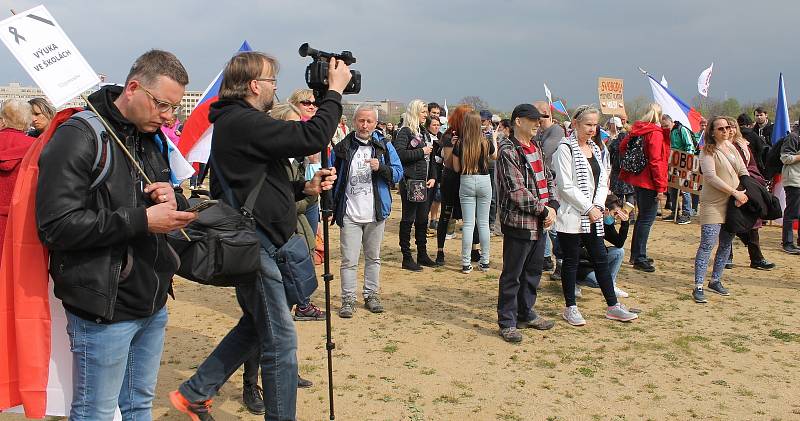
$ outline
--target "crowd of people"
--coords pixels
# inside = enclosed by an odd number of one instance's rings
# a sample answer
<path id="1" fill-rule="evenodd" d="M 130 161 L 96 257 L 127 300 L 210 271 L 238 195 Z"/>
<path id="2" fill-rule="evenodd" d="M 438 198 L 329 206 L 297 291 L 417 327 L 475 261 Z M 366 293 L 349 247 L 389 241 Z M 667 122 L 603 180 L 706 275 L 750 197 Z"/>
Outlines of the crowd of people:
<path id="1" fill-rule="evenodd" d="M 583 286 L 599 288 L 606 302 L 605 318 L 629 323 L 639 316 L 619 301 L 629 295 L 618 282 L 629 229 L 633 225 L 630 262 L 636 271 L 655 272 L 658 264 L 647 253 L 651 229 L 665 201 L 672 214 L 663 217 L 683 226 L 699 218 L 700 232 L 692 291 L 695 302 L 706 303 L 705 289 L 729 296 L 721 278 L 730 264 L 735 236 L 747 246 L 752 269 L 770 270 L 775 267 L 761 252 L 758 229 L 776 214 L 770 174 L 780 173 L 786 196 L 782 238 L 784 252 L 800 254 L 791 224 L 800 217 L 800 137 L 791 133 L 772 146 L 770 124 L 763 109 L 736 117 L 715 116 L 703 121 L 697 133 L 665 114 L 655 102 L 631 125 L 625 116 L 604 117 L 596 107 L 581 105 L 563 122 L 556 121 L 547 102 L 520 103 L 506 119 L 462 103 L 449 111 L 438 104 L 414 98 L 397 124 L 381 121 L 377 107 L 359 106 L 350 120 L 342 114 L 341 96 L 351 77 L 347 65 L 331 59 L 328 91 L 319 97 L 309 89 L 296 90 L 285 103 L 275 103 L 278 61 L 259 51 L 234 55 L 225 68 L 218 101 L 212 104 L 209 119 L 214 125 L 210 165 L 201 167 L 189 187 L 199 189 L 210 172 L 210 196 L 236 208 L 257 188 L 252 216 L 262 239 L 258 279 L 235 286 L 242 317 L 189 379 L 170 394 L 171 404 L 194 420 L 212 420 L 211 399 L 232 374 L 244 365 L 243 401 L 248 410 L 269 420 L 295 420 L 297 388 L 313 384 L 298 375 L 296 321 L 323 320 L 329 316 L 304 296 L 291 312 L 274 252 L 297 233 L 305 237 L 309 256 L 318 250 L 321 192 L 331 191 L 332 223 L 339 227 L 341 298 L 338 317 L 354 318 L 360 295 L 367 312 L 385 312 L 380 296 L 381 251 L 394 197 L 400 197 L 399 240 L 403 270 L 417 272 L 447 264 L 444 246 L 462 220 L 460 255 L 453 259 L 461 273 L 491 270 L 491 236 L 502 236 L 502 269 L 498 279 L 497 318 L 499 336 L 510 343 L 523 341 L 522 329 L 550 330 L 555 325 L 534 309 L 543 272 L 561 283 L 564 305 L 561 317 L 572 327 L 587 324 L 577 304 Z M 45 99 L 7 100 L 0 106 L 0 198 L 3 202 L 0 229 L 4 229 L 19 164 L 37 137 L 47 142 L 38 158 L 39 176 L 35 199 L 38 236 L 50 255 L 50 271 L 57 295 L 66 311 L 75 372 L 70 420 L 111 419 L 117 406 L 125 419 L 150 419 L 167 320 L 166 302 L 178 264 L 164 235 L 187 226 L 196 219 L 180 186 L 171 183 L 167 152 L 156 133 L 180 143 L 181 127 L 176 114 L 189 78 L 181 62 L 170 52 L 153 50 L 136 59 L 123 86 L 104 86 L 88 99 L 124 143 L 144 173 L 137 173 L 120 148 L 112 148 L 109 171 L 97 184 L 95 131 L 70 119 L 50 127 L 57 113 Z M 704 179 L 700 193 L 669 187 L 668 164 L 672 149 L 699 157 Z M 364 250 L 363 287 L 359 295 L 357 273 Z M 436 255 L 431 258 L 427 239 L 436 237 Z M 321 153 L 328 153 L 330 167 L 323 168 Z M 705 283 L 709 264 L 713 266 L 710 282 Z"/>

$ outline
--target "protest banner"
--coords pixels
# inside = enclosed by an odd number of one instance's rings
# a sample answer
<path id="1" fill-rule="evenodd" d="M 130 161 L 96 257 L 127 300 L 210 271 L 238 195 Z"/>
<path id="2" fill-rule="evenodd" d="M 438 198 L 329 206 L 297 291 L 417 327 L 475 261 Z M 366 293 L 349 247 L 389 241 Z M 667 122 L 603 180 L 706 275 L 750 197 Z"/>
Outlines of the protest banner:
<path id="1" fill-rule="evenodd" d="M 624 87 L 623 80 L 619 79 L 603 77 L 598 77 L 598 91 L 601 110 L 602 114 L 615 115 L 626 115 L 623 95 Z"/>
<path id="2" fill-rule="evenodd" d="M 3 42 L 34 81 L 57 108 L 62 106 L 88 89 L 99 84 L 100 80 L 98 76 L 45 7 L 41 5 L 6 19 L 0 22 L 0 32 Z"/>
<path id="3" fill-rule="evenodd" d="M 670 187 L 694 194 L 698 194 L 702 188 L 702 176 L 699 156 L 673 149 L 671 150 L 668 169 L 668 185 Z"/>

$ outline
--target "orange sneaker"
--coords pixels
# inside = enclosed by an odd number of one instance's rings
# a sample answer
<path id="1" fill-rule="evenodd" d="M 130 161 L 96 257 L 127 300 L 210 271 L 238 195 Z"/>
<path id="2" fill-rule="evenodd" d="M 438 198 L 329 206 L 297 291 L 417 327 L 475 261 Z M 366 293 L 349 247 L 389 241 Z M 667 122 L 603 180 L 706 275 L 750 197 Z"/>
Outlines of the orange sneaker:
<path id="1" fill-rule="evenodd" d="M 169 393 L 169 398 L 174 408 L 188 415 L 192 421 L 214 421 L 214 417 L 210 414 L 210 410 L 212 403 L 212 399 L 196 403 L 190 402 L 177 390 Z"/>

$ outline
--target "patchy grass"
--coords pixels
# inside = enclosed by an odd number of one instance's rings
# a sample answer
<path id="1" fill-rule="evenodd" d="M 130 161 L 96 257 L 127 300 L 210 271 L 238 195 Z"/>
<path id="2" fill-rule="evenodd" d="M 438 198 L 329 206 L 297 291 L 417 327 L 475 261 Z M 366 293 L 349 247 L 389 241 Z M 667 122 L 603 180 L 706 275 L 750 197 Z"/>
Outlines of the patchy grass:
<path id="1" fill-rule="evenodd" d="M 770 331 L 769 335 L 774 338 L 780 340 L 784 342 L 800 342 L 800 334 L 792 333 L 788 332 L 784 332 L 778 329 L 774 329 Z"/>
<path id="2" fill-rule="evenodd" d="M 710 342 L 710 339 L 703 336 L 697 335 L 685 335 L 677 337 L 673 340 L 673 344 L 687 353 L 691 353 L 692 351 L 690 344 L 693 343 L 706 343 Z"/>

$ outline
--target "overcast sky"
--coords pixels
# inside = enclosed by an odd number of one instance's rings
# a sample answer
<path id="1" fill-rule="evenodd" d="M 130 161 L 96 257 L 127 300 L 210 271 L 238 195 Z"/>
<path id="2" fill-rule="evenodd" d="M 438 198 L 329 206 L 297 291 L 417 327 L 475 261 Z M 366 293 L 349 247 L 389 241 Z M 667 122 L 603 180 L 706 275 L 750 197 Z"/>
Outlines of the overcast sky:
<path id="1" fill-rule="evenodd" d="M 646 80 L 636 68 L 640 65 L 658 78 L 665 74 L 671 89 L 688 102 L 697 92 L 697 76 L 714 61 L 710 92 L 712 97 L 734 96 L 744 102 L 776 97 L 778 73 L 784 71 L 788 100 L 793 104 L 800 93 L 800 60 L 797 56 L 800 27 L 800 0 L 728 1 L 675 0 L 656 2 L 630 1 L 536 1 L 522 0 L 446 1 L 320 0 L 268 1 L 237 0 L 228 2 L 153 0 L 117 1 L 56 0 L 44 3 L 96 71 L 109 75 L 111 81 L 122 81 L 135 57 L 153 47 L 175 52 L 190 73 L 189 89 L 203 90 L 245 39 L 255 48 L 275 55 L 281 63 L 278 94 L 284 99 L 291 91 L 304 86 L 303 73 L 308 60 L 298 56 L 297 49 L 303 41 L 326 51 L 352 50 L 358 61 L 353 67 L 363 73 L 362 99 L 391 99 L 407 102 L 415 97 L 454 105 L 462 96 L 482 96 L 494 109 L 509 110 L 516 104 L 544 98 L 542 83 L 547 83 L 554 95 L 565 97 L 570 105 L 597 103 L 597 76 L 624 78 L 626 100 L 650 93 Z M 0 49 L 0 85 L 14 81 L 32 83 L 5 47 Z M 20 12 L 41 3 L 28 0 L 0 0 L 6 14 L 11 7 Z"/>

